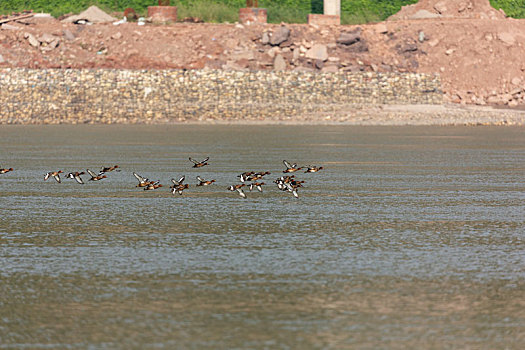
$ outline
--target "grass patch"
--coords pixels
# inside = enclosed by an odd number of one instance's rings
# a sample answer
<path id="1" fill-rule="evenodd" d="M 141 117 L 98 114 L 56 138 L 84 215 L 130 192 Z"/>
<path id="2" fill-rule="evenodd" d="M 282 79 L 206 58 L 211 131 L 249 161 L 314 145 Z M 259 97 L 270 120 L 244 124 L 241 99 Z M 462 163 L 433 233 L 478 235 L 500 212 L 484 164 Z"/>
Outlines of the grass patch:
<path id="1" fill-rule="evenodd" d="M 366 10 L 362 10 L 355 13 L 341 12 L 341 24 L 347 25 L 362 24 L 372 22 L 379 22 L 383 19 L 376 13 L 371 12 Z"/>
<path id="2" fill-rule="evenodd" d="M 309 12 L 298 8 L 293 8 L 278 6 L 267 6 L 268 23 L 279 23 L 283 22 L 288 23 L 306 23 Z"/>
<path id="3" fill-rule="evenodd" d="M 238 21 L 239 13 L 238 8 L 234 8 L 225 4 L 211 1 L 196 1 L 189 4 L 181 4 L 177 6 L 177 16 L 180 20 L 186 17 L 197 17 L 206 22 L 215 23 L 222 23 L 227 22 L 232 23 Z"/>

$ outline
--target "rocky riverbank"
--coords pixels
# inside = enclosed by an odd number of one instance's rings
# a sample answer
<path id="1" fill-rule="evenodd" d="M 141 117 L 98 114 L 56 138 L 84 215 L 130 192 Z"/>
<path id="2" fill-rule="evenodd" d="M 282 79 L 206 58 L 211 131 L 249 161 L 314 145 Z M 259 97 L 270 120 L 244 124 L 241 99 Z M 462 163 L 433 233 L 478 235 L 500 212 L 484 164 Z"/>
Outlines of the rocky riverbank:
<path id="1" fill-rule="evenodd" d="M 376 73 L 372 72 L 334 73 L 203 70 L 137 70 L 101 69 L 0 69 L 0 106 L 0 123 L 43 123 L 133 123 L 188 122 L 217 120 L 224 121 L 258 121 L 301 120 L 320 121 L 333 119 L 343 123 L 356 110 L 364 109 L 364 106 L 376 106 L 392 104 L 443 104 L 443 99 L 439 76 L 413 73 Z"/>
<path id="2" fill-rule="evenodd" d="M 0 28 L 0 68 L 44 70 L 48 69 L 71 70 L 99 69 L 138 70 L 181 70 L 239 72 L 284 72 L 312 74 L 423 74 L 439 76 L 443 102 L 464 106 L 492 106 L 518 108 L 525 105 L 525 65 L 520 63 L 525 54 L 525 21 L 506 18 L 502 12 L 491 8 L 487 0 L 456 1 L 448 0 L 422 0 L 417 4 L 405 8 L 392 19 L 384 22 L 355 26 L 317 26 L 302 24 L 237 24 L 177 23 L 165 25 L 126 23 L 115 25 L 108 23 L 88 25 L 62 22 L 55 18 L 38 16 L 4 24 Z M 346 111 L 317 109 L 317 120 L 337 115 L 359 113 L 365 121 L 369 112 L 356 105 L 382 104 L 379 98 L 375 101 L 354 102 Z M 520 110 L 506 111 L 483 109 L 483 113 L 494 114 L 495 118 L 482 118 L 481 123 L 520 124 Z M 183 116 L 180 120 L 223 119 L 221 115 L 204 114 L 199 116 Z M 315 108 L 302 113 L 284 113 L 294 118 L 310 118 Z M 456 123 L 456 119 L 443 116 L 442 124 Z M 465 124 L 478 124 L 472 117 L 465 117 Z M 260 118 L 271 120 L 278 117 L 261 113 Z M 128 122 L 120 116 L 106 122 Z M 2 122 L 20 122 L 19 118 L 9 117 Z M 95 122 L 99 117 L 86 117 L 83 122 Z M 345 122 L 358 122 L 352 117 L 342 117 Z M 466 115 L 454 109 L 446 113 Z M 396 104 L 410 104 L 410 101 L 400 100 Z M 436 103 L 421 100 L 414 103 Z M 382 110 L 377 106 L 372 106 L 372 110 Z M 511 117 L 499 117 L 504 114 Z"/>
<path id="3" fill-rule="evenodd" d="M 159 115 L 155 115 L 143 117 L 111 118 L 104 117 L 75 119 L 45 118 L 41 119 L 33 118 L 13 118 L 2 120 L 0 124 L 20 125 L 67 124 L 186 124 L 203 124 L 250 125 L 254 124 L 267 125 L 356 125 L 379 126 L 432 126 L 525 126 L 525 111 L 495 109 L 491 107 L 459 106 L 452 104 L 446 104 L 436 109 L 436 105 L 422 105 L 412 106 L 406 105 L 372 106 L 358 106 L 346 111 L 334 113 L 297 115 L 292 117 L 285 115 L 274 115 L 263 118 L 253 116 L 240 118 L 239 116 L 233 118 L 216 115 L 206 117 L 198 116 L 174 119 Z"/>
<path id="4" fill-rule="evenodd" d="M 132 70 L 108 69 L 0 69 L 0 124 L 172 124 L 176 123 L 285 124 L 413 125 L 525 125 L 525 111 L 444 104 L 439 76 L 413 73 L 376 73 L 372 72 L 334 73 L 203 70 Z"/>

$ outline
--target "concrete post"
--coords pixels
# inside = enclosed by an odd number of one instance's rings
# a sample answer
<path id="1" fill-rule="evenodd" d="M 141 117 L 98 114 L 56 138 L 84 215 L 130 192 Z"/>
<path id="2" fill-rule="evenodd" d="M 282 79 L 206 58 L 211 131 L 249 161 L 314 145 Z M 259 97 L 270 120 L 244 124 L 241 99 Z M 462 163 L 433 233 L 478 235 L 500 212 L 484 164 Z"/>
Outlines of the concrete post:
<path id="1" fill-rule="evenodd" d="M 340 0 L 324 0 L 324 14 L 327 15 L 331 15 L 340 16 L 340 8 L 341 8 L 340 4 Z"/>

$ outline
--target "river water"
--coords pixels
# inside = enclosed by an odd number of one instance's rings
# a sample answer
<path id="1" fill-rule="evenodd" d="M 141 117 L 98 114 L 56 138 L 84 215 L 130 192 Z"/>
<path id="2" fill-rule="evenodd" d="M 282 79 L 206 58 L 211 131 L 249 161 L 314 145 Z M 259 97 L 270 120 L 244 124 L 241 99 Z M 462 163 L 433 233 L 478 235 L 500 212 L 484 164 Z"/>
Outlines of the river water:
<path id="1" fill-rule="evenodd" d="M 16 168 L 0 178 L 0 348 L 173 349 L 391 349 L 422 348 L 522 349 L 525 339 L 525 129 L 505 127 L 366 127 L 342 126 L 4 126 L 0 127 L 1 167 Z M 321 165 L 326 168 L 317 173 L 296 172 L 296 177 L 306 181 L 297 198 L 280 190 L 271 182 L 283 173 L 283 159 L 303 165 Z M 108 173 L 106 179 L 81 185 L 63 177 L 62 183 L 42 179 L 49 170 L 78 171 L 116 164 L 121 171 Z M 246 191 L 247 200 L 226 189 L 239 181 L 236 175 L 248 170 L 272 172 L 264 180 L 263 193 Z M 132 171 L 161 182 L 165 187 L 149 192 L 137 187 Z M 181 196 L 169 193 L 170 179 L 185 175 L 190 187 Z M 195 170 L 188 158 L 203 159 L 210 156 L 209 165 Z M 217 181 L 208 187 L 195 187 L 197 175 Z"/>

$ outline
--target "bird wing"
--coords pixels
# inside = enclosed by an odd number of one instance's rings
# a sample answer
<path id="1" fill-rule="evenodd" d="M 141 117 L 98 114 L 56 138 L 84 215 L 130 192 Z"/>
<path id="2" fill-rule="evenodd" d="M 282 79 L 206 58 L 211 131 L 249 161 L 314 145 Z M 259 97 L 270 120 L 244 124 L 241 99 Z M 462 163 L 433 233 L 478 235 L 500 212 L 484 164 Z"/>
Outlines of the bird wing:
<path id="1" fill-rule="evenodd" d="M 195 160 L 190 157 L 189 156 L 189 160 L 195 164 L 199 164 L 199 162 Z"/>
<path id="2" fill-rule="evenodd" d="M 242 198 L 246 198 L 246 194 L 244 192 L 241 188 L 237 188 L 237 191 Z"/>
<path id="3" fill-rule="evenodd" d="M 206 181 L 199 176 L 198 176 L 196 177 L 199 182 L 204 182 Z"/>
<path id="4" fill-rule="evenodd" d="M 283 164 L 285 165 L 287 169 L 291 168 L 295 167 L 291 165 L 288 161 L 284 160 L 283 159 Z"/>
<path id="5" fill-rule="evenodd" d="M 140 183 L 141 183 L 145 182 L 145 178 L 134 172 L 133 173 L 133 174 Z"/>
<path id="6" fill-rule="evenodd" d="M 84 182 L 80 176 L 79 175 L 75 175 L 74 178 L 75 179 L 77 183 L 82 184 L 84 184 Z"/>
<path id="7" fill-rule="evenodd" d="M 92 177 L 94 178 L 98 176 L 94 173 L 94 172 L 89 169 L 87 169 L 88 174 Z"/>
<path id="8" fill-rule="evenodd" d="M 175 186 L 179 186 L 182 185 L 183 181 L 185 180 L 185 176 L 182 176 L 177 182 L 176 180 L 172 178 L 171 180 L 172 182 Z"/>

